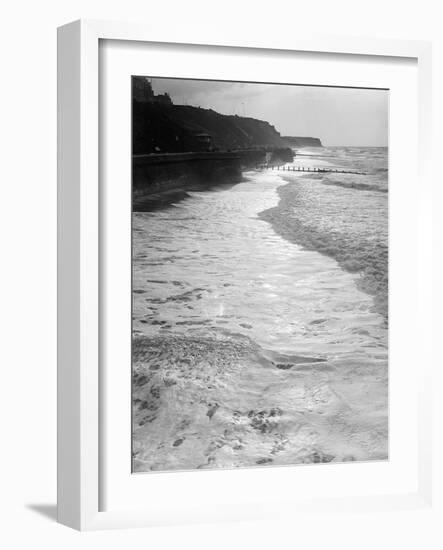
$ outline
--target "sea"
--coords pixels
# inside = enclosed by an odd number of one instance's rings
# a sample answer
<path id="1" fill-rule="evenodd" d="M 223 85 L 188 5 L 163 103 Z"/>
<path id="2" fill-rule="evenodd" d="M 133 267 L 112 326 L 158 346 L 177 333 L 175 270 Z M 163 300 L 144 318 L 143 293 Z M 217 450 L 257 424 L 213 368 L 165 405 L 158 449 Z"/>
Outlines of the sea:
<path id="1" fill-rule="evenodd" d="M 299 148 L 293 162 L 279 168 L 245 172 L 243 182 L 187 192 L 184 198 L 158 208 L 133 214 L 133 472 L 386 460 L 388 454 L 388 148 L 346 147 Z M 299 167 L 357 171 L 362 174 L 299 172 Z"/>

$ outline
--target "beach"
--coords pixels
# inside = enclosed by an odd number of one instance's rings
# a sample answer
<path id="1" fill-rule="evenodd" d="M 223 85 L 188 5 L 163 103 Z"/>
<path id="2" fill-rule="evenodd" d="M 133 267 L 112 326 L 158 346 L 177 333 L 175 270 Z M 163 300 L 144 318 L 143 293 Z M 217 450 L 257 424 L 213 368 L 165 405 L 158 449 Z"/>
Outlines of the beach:
<path id="1" fill-rule="evenodd" d="M 326 149 L 307 153 L 293 162 L 359 164 L 368 169 L 365 158 L 371 155 L 371 175 L 356 182 L 340 176 L 249 171 L 240 184 L 189 193 L 185 198 L 160 209 L 133 215 L 133 471 L 138 472 L 375 460 L 388 458 L 387 251 L 387 197 L 384 172 L 385 151 L 338 151 Z"/>

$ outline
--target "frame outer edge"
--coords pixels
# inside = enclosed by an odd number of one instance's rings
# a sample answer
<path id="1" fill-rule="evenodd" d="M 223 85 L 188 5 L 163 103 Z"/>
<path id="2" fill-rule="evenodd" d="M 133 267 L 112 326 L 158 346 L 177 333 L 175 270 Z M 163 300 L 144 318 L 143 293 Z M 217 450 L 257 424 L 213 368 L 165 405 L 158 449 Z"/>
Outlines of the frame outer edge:
<path id="1" fill-rule="evenodd" d="M 84 530 L 89 529 L 99 510 L 99 376 L 98 267 L 99 263 L 98 190 L 98 37 L 87 21 L 79 20 L 58 29 L 58 167 L 58 339 L 57 456 L 58 460 L 57 483 L 58 521 L 75 529 Z"/>
<path id="2" fill-rule="evenodd" d="M 57 518 L 59 522 L 76 529 L 80 529 L 81 494 L 80 489 L 80 454 L 81 450 L 80 429 L 81 400 L 80 387 L 80 22 L 75 22 L 58 29 L 57 38 L 57 113 L 58 117 L 57 128 L 57 227 L 58 231 L 57 246 L 57 286 L 57 315 L 58 321 L 57 348 Z"/>
<path id="3" fill-rule="evenodd" d="M 433 168 L 432 162 L 434 157 L 432 147 L 433 124 L 432 115 L 432 65 L 433 61 L 432 50 L 432 43 L 424 40 L 420 45 L 418 59 L 418 182 L 426 191 L 419 204 L 419 210 L 422 221 L 422 229 L 420 237 L 420 262 L 418 267 L 420 276 L 427 279 L 427 292 L 423 295 L 421 305 L 423 318 L 432 318 L 433 302 L 434 291 L 432 277 L 434 271 L 433 260 L 433 211 L 432 207 L 434 199 Z M 432 369 L 434 353 L 433 331 L 428 331 L 426 339 L 423 343 L 423 358 L 427 365 L 425 378 L 421 381 L 418 388 L 419 410 L 419 431 L 418 435 L 419 447 L 419 468 L 418 475 L 419 493 L 428 507 L 433 505 L 434 495 L 433 481 L 434 477 L 433 428 L 433 374 Z"/>
<path id="4" fill-rule="evenodd" d="M 100 446 L 99 431 L 100 414 L 99 401 L 99 378 L 100 374 L 99 351 L 99 185 L 99 73 L 98 56 L 99 36 L 88 21 L 80 20 L 80 27 L 80 231 L 80 395 L 80 458 L 81 462 L 80 481 L 81 493 L 80 530 L 90 529 L 100 510 L 99 491 L 100 486 L 99 453 Z"/>
<path id="5" fill-rule="evenodd" d="M 77 530 L 149 525 L 151 521 L 142 514 L 119 513 L 99 512 L 99 350 L 98 277 L 99 271 L 98 188 L 98 39 L 141 40 L 155 41 L 159 36 L 145 25 L 94 20 L 70 22 L 58 29 L 57 85 L 58 89 L 57 114 L 57 170 L 58 190 L 57 207 L 58 229 L 57 252 L 58 287 L 57 386 L 57 456 L 58 460 L 57 483 L 58 521 Z M 331 37 L 326 41 L 331 45 L 325 51 L 362 55 L 381 55 L 418 58 L 421 84 L 420 95 L 426 110 L 420 109 L 420 119 L 425 121 L 418 134 L 422 140 L 431 115 L 430 96 L 425 87 L 430 85 L 431 48 L 429 42 L 361 39 Z M 424 452 L 421 456 L 419 491 L 413 498 L 415 509 L 417 497 L 425 506 L 430 504 L 432 476 L 430 469 L 430 432 L 419 433 Z M 214 37 L 207 44 L 244 48 L 252 47 L 286 49 L 291 47 L 280 42 L 263 46 L 252 40 L 243 39 L 227 44 Z M 324 40 L 314 36 L 299 40 L 298 50 L 323 51 Z M 425 403 L 430 397 L 430 384 L 428 379 L 420 391 L 420 400 Z M 429 420 L 431 413 L 429 402 L 423 416 Z M 180 32 L 174 42 L 187 43 Z M 201 38 L 192 43 L 199 45 L 205 42 Z M 422 170 L 420 177 L 422 182 L 425 175 Z M 170 41 L 166 35 L 161 42 Z M 409 500 L 402 505 L 408 507 Z"/>

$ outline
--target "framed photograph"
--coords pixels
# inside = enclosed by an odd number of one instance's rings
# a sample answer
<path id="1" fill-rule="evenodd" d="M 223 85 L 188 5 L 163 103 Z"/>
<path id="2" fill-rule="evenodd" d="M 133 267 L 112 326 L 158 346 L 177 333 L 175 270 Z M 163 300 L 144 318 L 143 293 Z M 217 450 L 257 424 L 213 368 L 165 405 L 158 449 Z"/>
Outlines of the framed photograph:
<path id="1" fill-rule="evenodd" d="M 321 511 L 373 510 L 429 506 L 431 500 L 430 371 L 432 359 L 425 319 L 431 317 L 429 225 L 432 191 L 428 156 L 430 135 L 430 47 L 428 43 L 303 36 L 276 39 L 204 37 L 156 33 L 153 29 L 131 24 L 81 21 L 59 28 L 58 93 L 59 232 L 58 503 L 59 521 L 78 530 L 276 517 Z"/>

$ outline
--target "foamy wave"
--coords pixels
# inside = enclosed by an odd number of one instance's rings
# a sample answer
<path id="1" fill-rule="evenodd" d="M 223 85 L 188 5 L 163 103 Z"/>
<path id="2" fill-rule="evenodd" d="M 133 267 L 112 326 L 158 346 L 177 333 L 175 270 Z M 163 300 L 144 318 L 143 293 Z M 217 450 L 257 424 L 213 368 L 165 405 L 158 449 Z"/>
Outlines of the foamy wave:
<path id="1" fill-rule="evenodd" d="M 366 361 L 333 363 L 318 357 L 289 356 L 265 350 L 246 337 L 231 334 L 221 338 L 173 336 L 134 339 L 133 352 L 133 465 L 135 473 L 155 470 L 179 470 L 312 463 L 339 462 L 359 460 L 387 459 L 387 416 L 379 411 L 385 409 L 387 372 L 384 365 Z M 370 382 L 357 385 L 362 390 L 343 391 L 356 367 Z M 365 402 L 367 383 L 371 384 L 371 400 Z"/>
<path id="2" fill-rule="evenodd" d="M 382 187 L 378 185 L 366 182 L 347 181 L 337 180 L 333 180 L 329 178 L 325 178 L 321 181 L 323 185 L 331 185 L 350 189 L 370 191 L 374 191 L 378 192 L 387 193 L 388 191 L 387 187 Z"/>
<path id="3" fill-rule="evenodd" d="M 275 231 L 287 240 L 301 245 L 307 249 L 314 250 L 334 258 L 344 270 L 354 273 L 360 273 L 362 276 L 358 283 L 361 289 L 374 297 L 375 309 L 383 315 L 387 323 L 388 311 L 388 248 L 387 201 L 384 194 L 355 193 L 353 188 L 347 185 L 323 184 L 321 180 L 285 176 L 285 180 L 291 182 L 278 188 L 280 201 L 277 207 L 269 209 L 259 214 L 260 218 L 271 223 Z"/>

